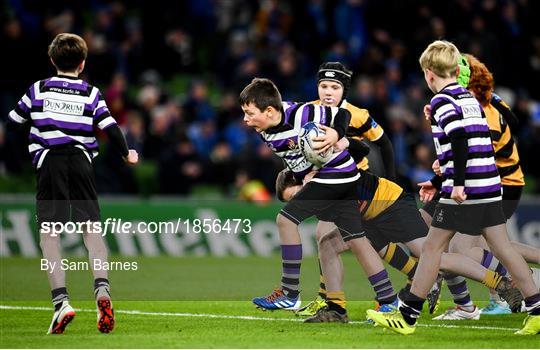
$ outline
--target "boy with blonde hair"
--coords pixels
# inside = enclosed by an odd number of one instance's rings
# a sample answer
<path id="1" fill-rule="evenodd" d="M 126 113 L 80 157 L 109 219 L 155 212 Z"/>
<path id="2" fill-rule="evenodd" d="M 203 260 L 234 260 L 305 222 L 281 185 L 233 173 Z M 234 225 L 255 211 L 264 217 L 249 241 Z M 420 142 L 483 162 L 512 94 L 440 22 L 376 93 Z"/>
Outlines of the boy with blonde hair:
<path id="1" fill-rule="evenodd" d="M 410 334 L 415 331 L 416 321 L 419 316 L 427 294 L 437 276 L 443 251 L 456 232 L 472 235 L 482 234 L 496 257 L 507 267 L 515 283 L 525 298 L 525 307 L 529 313 L 522 329 L 515 333 L 522 335 L 534 335 L 540 333 L 540 295 L 535 286 L 526 262 L 512 247 L 508 239 L 501 199 L 501 180 L 495 164 L 493 148 L 485 115 L 479 103 L 470 92 L 457 83 L 458 63 L 461 54 L 454 44 L 447 41 L 435 41 L 428 46 L 419 59 L 427 85 L 436 94 L 431 100 L 431 125 L 434 142 L 443 177 L 443 181 L 440 200 L 436 207 L 430 229 L 422 250 L 414 280 L 410 291 L 402 290 L 399 296 L 399 310 L 387 314 L 368 309 L 367 317 L 382 326 L 402 334 Z"/>

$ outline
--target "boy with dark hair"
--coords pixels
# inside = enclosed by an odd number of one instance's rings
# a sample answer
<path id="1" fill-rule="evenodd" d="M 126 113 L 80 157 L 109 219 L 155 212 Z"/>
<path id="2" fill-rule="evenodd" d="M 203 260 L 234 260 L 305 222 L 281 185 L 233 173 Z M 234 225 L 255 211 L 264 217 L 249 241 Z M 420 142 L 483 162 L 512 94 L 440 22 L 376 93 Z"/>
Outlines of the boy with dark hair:
<path id="1" fill-rule="evenodd" d="M 395 294 L 380 259 L 365 237 L 354 197 L 355 182 L 359 177 L 356 164 L 346 150 L 334 153 L 328 162 L 321 167 L 315 177 L 277 214 L 277 221 L 282 247 L 282 274 L 281 287 L 268 296 L 252 299 L 256 305 L 265 309 L 281 309 L 296 310 L 300 306 L 299 289 L 299 279 L 302 256 L 302 247 L 298 227 L 301 222 L 314 215 L 323 220 L 335 223 L 344 239 L 351 248 L 368 276 L 378 275 L 372 284 L 381 303 L 393 302 Z M 350 120 L 350 113 L 344 109 L 306 104 L 282 102 L 280 93 L 271 80 L 256 78 L 240 94 L 239 101 L 243 111 L 246 124 L 256 130 L 276 155 L 282 158 L 297 180 L 301 181 L 305 175 L 312 171 L 313 165 L 306 160 L 298 147 L 297 140 L 301 127 L 310 121 L 320 123 L 326 135 L 313 139 L 321 145 L 319 149 L 322 153 L 334 145 L 338 140 L 344 137 Z M 335 301 L 328 306 L 333 316 L 341 322 L 347 322 L 343 296 L 337 294 L 328 297 Z"/>
<path id="2" fill-rule="evenodd" d="M 87 54 L 87 45 L 79 35 L 62 33 L 56 36 L 48 48 L 49 56 L 57 71 L 57 76 L 34 82 L 9 115 L 10 122 L 21 124 L 30 122 L 29 151 L 36 169 L 37 182 L 36 207 L 38 225 L 40 229 L 40 243 L 44 258 L 53 268 L 48 275 L 55 312 L 47 334 L 61 334 L 75 316 L 75 310 L 70 306 L 65 280 L 65 273 L 61 266 L 60 236 L 46 233 L 42 229 L 44 223 L 57 222 L 65 223 L 71 219 L 76 222 L 86 222 L 87 232 L 83 233 L 83 239 L 89 255 L 91 267 L 97 259 L 99 263 L 107 261 L 107 248 L 100 232 L 89 231 L 101 219 L 92 164 L 92 159 L 97 155 L 98 145 L 94 131 L 95 127 L 105 131 L 112 142 L 120 151 L 126 163 L 133 165 L 139 161 L 136 150 L 129 150 L 124 137 L 114 118 L 110 114 L 102 95 L 97 88 L 77 78 L 84 68 Z M 98 331 L 108 333 L 114 328 L 114 318 L 107 271 L 103 269 L 93 269 L 94 281 L 94 292 L 98 309 Z"/>

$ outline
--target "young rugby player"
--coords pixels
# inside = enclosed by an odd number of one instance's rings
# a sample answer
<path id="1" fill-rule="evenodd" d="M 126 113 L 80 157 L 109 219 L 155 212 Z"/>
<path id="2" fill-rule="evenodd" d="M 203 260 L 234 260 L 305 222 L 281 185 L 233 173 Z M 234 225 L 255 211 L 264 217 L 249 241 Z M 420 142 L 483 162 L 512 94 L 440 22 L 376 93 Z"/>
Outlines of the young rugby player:
<path id="1" fill-rule="evenodd" d="M 37 219 L 39 227 L 46 222 L 67 222 L 71 219 L 75 222 L 98 222 L 100 218 L 92 160 L 97 155 L 98 145 L 94 131 L 96 127 L 106 132 L 113 144 L 117 147 L 128 164 L 137 164 L 138 156 L 136 150 L 129 150 L 123 135 L 115 120 L 110 114 L 101 94 L 97 88 L 78 78 L 85 66 L 87 46 L 82 38 L 75 34 L 63 33 L 57 35 L 48 48 L 49 57 L 57 72 L 56 76 L 35 82 L 23 96 L 9 116 L 11 122 L 21 124 L 30 123 L 29 151 L 36 169 L 37 183 Z M 62 334 L 75 315 L 74 309 L 70 306 L 64 271 L 61 267 L 61 255 L 60 236 L 40 231 L 40 243 L 44 257 L 53 269 L 48 275 L 52 297 L 55 312 L 47 334 Z M 93 269 L 94 289 L 98 311 L 97 326 L 100 332 L 107 333 L 114 328 L 114 318 L 107 271 L 102 269 Z M 87 232 L 82 235 L 93 268 L 95 259 L 101 262 L 107 261 L 107 249 L 100 232 Z"/>
<path id="2" fill-rule="evenodd" d="M 302 255 L 302 247 L 298 227 L 301 222 L 315 214 L 319 219 L 335 223 L 344 239 L 351 248 L 368 277 L 377 276 L 378 281 L 374 286 L 378 298 L 382 303 L 395 301 L 395 294 L 380 259 L 365 236 L 360 216 L 356 212 L 357 208 L 354 198 L 355 181 L 359 178 L 358 170 L 347 150 L 333 153 L 332 158 L 320 168 L 316 176 L 277 215 L 277 221 L 282 251 L 282 272 L 281 287 L 268 296 L 253 299 L 254 304 L 264 309 L 280 309 L 297 310 L 301 304 L 299 296 L 299 280 Z M 246 124 L 256 130 L 275 154 L 282 158 L 295 177 L 300 180 L 313 169 L 313 165 L 306 160 L 297 144 L 297 138 L 302 126 L 311 121 L 320 123 L 327 134 L 314 139 L 320 143 L 322 152 L 331 147 L 340 139 L 344 137 L 350 121 L 350 113 L 345 109 L 307 104 L 283 102 L 277 88 L 270 80 L 257 78 L 244 88 L 240 95 L 239 101 L 243 111 Z M 337 302 L 334 309 L 346 318 L 345 309 Z M 340 300 L 342 295 L 330 296 Z"/>
<path id="3" fill-rule="evenodd" d="M 500 175 L 503 189 L 502 200 L 503 209 L 506 219 L 510 218 L 516 210 L 525 183 L 523 173 L 520 166 L 517 148 L 513 141 L 510 126 L 518 123 L 517 118 L 506 103 L 498 96 L 493 93 L 494 83 L 493 76 L 486 66 L 475 57 L 469 54 L 465 54 L 460 57 L 458 83 L 469 90 L 481 104 L 485 114 L 490 131 L 494 150 L 497 169 Z M 445 278 L 456 303 L 456 307 L 450 309 L 434 319 L 447 320 L 477 319 L 479 315 L 478 310 L 473 304 L 464 278 L 453 274 L 446 274 Z M 471 236 L 458 233 L 452 240 L 450 246 L 450 251 L 474 256 L 475 260 L 480 258 L 483 265 L 506 276 L 507 271 L 488 249 L 484 239 L 480 236 Z M 490 302 L 488 306 L 481 310 L 481 314 L 508 314 L 512 312 L 507 302 L 501 299 L 496 292 L 490 289 Z M 540 249 L 515 242 L 511 242 L 513 247 L 530 263 L 540 264 Z M 422 207 L 423 215 L 430 222 L 439 196 Z M 421 184 L 423 193 L 434 190 L 430 181 Z M 429 119 L 429 105 L 427 105 L 425 117 Z M 514 302 L 514 309 L 521 307 L 520 302 Z M 438 160 L 434 164 L 439 173 Z M 440 183 L 439 178 L 435 178 L 434 184 Z"/>
<path id="4" fill-rule="evenodd" d="M 319 68 L 317 75 L 318 100 L 311 102 L 317 105 L 345 108 L 351 113 L 351 118 L 346 135 L 354 145 L 354 140 L 368 139 L 380 148 L 387 178 L 394 180 L 395 176 L 394 154 L 392 144 L 382 128 L 370 115 L 368 111 L 357 107 L 351 104 L 346 100 L 351 82 L 352 72 L 339 62 L 325 62 Z M 297 311 L 299 316 L 311 316 L 326 305 L 327 296 L 324 278 L 320 267 L 320 285 L 318 295 L 316 299 Z M 320 242 L 323 236 L 339 239 L 339 233 L 334 224 L 319 220 L 316 231 L 317 242 Z M 395 261 L 399 264 L 403 261 L 408 261 L 408 255 L 397 245 L 392 254 L 387 256 L 387 262 Z M 369 170 L 368 157 L 361 157 L 357 167 L 363 170 Z"/>
<path id="5" fill-rule="evenodd" d="M 400 186 L 391 181 L 361 170 L 361 176 L 356 183 L 357 187 L 356 191 L 358 211 L 362 216 L 366 231 L 366 235 L 375 249 L 383 257 L 387 252 L 387 247 L 393 248 L 390 244 L 403 243 L 409 248 L 414 256 L 419 257 L 428 231 L 428 227 L 423 220 L 417 208 L 414 196 L 406 194 Z M 477 262 L 466 256 L 460 254 L 444 253 L 441 259 L 441 269 L 466 276 L 493 288 L 505 298 L 513 298 L 517 295 L 521 296 L 519 290 L 513 288 L 510 280 L 493 271 L 488 270 Z M 341 239 L 323 237 L 319 245 L 322 269 L 328 278 L 328 292 L 342 291 L 343 269 L 339 260 L 339 254 L 348 248 Z M 288 201 L 293 198 L 296 193 L 302 189 L 303 184 L 296 181 L 292 173 L 288 170 L 282 170 L 278 176 L 276 183 L 276 192 L 279 198 Z M 315 315 L 305 321 L 309 323 L 318 322 L 341 322 L 327 306 L 319 309 Z M 412 258 L 413 264 L 409 270 L 415 271 L 418 263 Z M 312 172 L 305 177 L 304 184 L 316 173 Z M 327 300 L 327 304 L 331 304 L 333 300 Z"/>
<path id="6" fill-rule="evenodd" d="M 351 118 L 346 135 L 359 140 L 367 139 L 377 146 L 380 150 L 385 172 L 384 178 L 392 180 L 396 178 L 394 153 L 392 143 L 383 129 L 373 118 L 370 114 L 368 110 L 357 107 L 350 103 L 346 100 L 350 88 L 353 71 L 348 70 L 341 62 L 325 62 L 319 68 L 317 75 L 318 100 L 311 102 L 317 105 L 345 108 L 351 113 Z M 358 168 L 364 170 L 369 170 L 369 164 L 366 156 L 358 163 Z"/>
<path id="7" fill-rule="evenodd" d="M 410 291 L 404 289 L 400 293 L 399 311 L 383 313 L 372 310 L 367 310 L 367 316 L 379 325 L 402 334 L 413 333 L 427 294 L 437 276 L 443 250 L 457 231 L 468 234 L 476 235 L 480 233 L 484 236 L 494 255 L 499 258 L 508 269 L 515 283 L 525 298 L 525 307 L 529 313 L 522 329 L 515 333 L 522 335 L 532 335 L 540 332 L 540 294 L 535 286 L 528 267 L 522 256 L 515 251 L 508 240 L 505 223 L 506 219 L 501 205 L 501 181 L 496 168 L 493 149 L 488 126 L 481 106 L 471 93 L 457 83 L 458 65 L 460 54 L 455 45 L 446 41 L 435 41 L 424 51 L 419 60 L 428 86 L 435 94 L 431 101 L 431 122 L 434 141 L 443 179 L 441 199 L 436 207 L 427 239 L 423 247 L 415 277 Z"/>

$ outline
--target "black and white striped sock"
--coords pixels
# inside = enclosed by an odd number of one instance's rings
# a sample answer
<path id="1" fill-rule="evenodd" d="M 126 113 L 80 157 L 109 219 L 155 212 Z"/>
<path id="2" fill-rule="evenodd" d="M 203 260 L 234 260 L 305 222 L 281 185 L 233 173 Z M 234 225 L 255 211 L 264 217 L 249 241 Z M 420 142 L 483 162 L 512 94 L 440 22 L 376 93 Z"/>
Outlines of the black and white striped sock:
<path id="1" fill-rule="evenodd" d="M 102 278 L 96 278 L 94 282 L 94 293 L 96 300 L 98 300 L 102 297 L 106 297 L 110 298 L 110 287 L 108 279 Z"/>
<path id="2" fill-rule="evenodd" d="M 531 315 L 540 315 L 540 293 L 535 294 L 535 295 L 528 297 L 524 299 L 525 303 L 525 308 L 527 312 Z"/>
<path id="3" fill-rule="evenodd" d="M 409 291 L 405 289 L 402 289 L 399 294 L 399 309 L 405 321 L 410 325 L 414 325 L 419 317 L 420 316 L 425 299 L 420 298 Z"/>
<path id="4" fill-rule="evenodd" d="M 58 311 L 62 305 L 63 301 L 69 301 L 69 296 L 66 288 L 64 287 L 60 287 L 62 288 L 57 288 L 51 291 L 52 298 L 52 302 L 56 312 L 57 311 Z"/>

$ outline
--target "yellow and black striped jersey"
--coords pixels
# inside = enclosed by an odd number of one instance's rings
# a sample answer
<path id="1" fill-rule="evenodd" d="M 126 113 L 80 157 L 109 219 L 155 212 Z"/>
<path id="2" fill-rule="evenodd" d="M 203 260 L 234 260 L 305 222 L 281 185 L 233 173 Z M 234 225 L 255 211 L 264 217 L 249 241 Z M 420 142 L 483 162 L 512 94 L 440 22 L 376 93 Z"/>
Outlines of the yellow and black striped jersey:
<path id="1" fill-rule="evenodd" d="M 356 138 L 360 140 L 365 138 L 371 141 L 377 141 L 384 133 L 383 129 L 369 114 L 368 110 L 356 107 L 344 100 L 339 107 L 347 109 L 351 114 L 351 120 L 347 132 L 347 136 Z M 364 157 L 357 165 L 358 168 L 362 170 L 367 170 L 369 166 L 367 157 Z M 321 105 L 320 99 L 310 103 Z"/>
<path id="2" fill-rule="evenodd" d="M 509 186 L 525 186 L 524 175 L 520 166 L 520 161 L 516 145 L 513 139 L 510 128 L 504 116 L 505 113 L 512 113 L 509 106 L 501 99 L 497 95 L 493 94 L 492 98 L 489 105 L 483 108 L 486 116 L 492 140 L 495 156 L 496 165 L 501 178 L 502 185 Z"/>
<path id="3" fill-rule="evenodd" d="M 360 177 L 357 181 L 357 198 L 360 212 L 361 212 L 363 219 L 368 220 L 375 218 L 394 203 L 404 192 L 403 188 L 397 184 L 387 179 L 379 177 L 367 171 L 360 170 Z"/>

